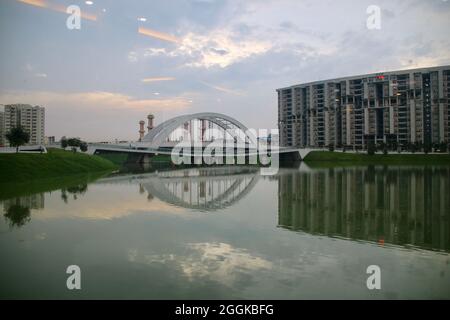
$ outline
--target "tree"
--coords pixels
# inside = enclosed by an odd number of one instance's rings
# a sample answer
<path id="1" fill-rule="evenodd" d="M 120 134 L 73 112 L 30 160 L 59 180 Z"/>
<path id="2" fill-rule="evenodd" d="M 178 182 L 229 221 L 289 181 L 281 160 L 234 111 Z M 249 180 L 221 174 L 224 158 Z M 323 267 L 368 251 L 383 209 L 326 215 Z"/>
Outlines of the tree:
<path id="1" fill-rule="evenodd" d="M 88 147 L 87 143 L 83 141 L 78 138 L 62 138 L 61 141 L 61 145 L 64 149 L 69 146 L 70 147 L 72 147 L 72 151 L 76 153 L 77 147 L 79 147 L 81 151 L 86 152 L 88 148 Z"/>
<path id="2" fill-rule="evenodd" d="M 61 143 L 61 147 L 64 149 L 66 149 L 68 145 L 67 139 L 64 137 L 62 137 L 60 143 Z"/>
<path id="3" fill-rule="evenodd" d="M 368 155 L 374 155 L 376 150 L 376 147 L 374 143 L 373 142 L 369 142 L 367 151 Z"/>
<path id="4" fill-rule="evenodd" d="M 447 144 L 443 141 L 442 140 L 439 147 L 439 151 L 442 153 L 446 153 L 447 151 Z"/>
<path id="5" fill-rule="evenodd" d="M 432 147 L 431 143 L 427 142 L 425 142 L 424 145 L 423 150 L 424 148 L 424 153 L 427 154 L 432 151 Z"/>
<path id="6" fill-rule="evenodd" d="M 67 140 L 68 146 L 75 147 L 79 147 L 81 143 L 81 140 L 77 138 L 70 138 Z"/>
<path id="7" fill-rule="evenodd" d="M 377 149 L 384 152 L 385 149 L 389 148 L 390 141 L 389 144 L 387 144 L 383 141 L 378 143 L 378 147 Z"/>
<path id="8" fill-rule="evenodd" d="M 392 151 L 399 151 L 398 144 L 398 142 L 396 141 L 392 141 L 391 145 Z"/>
<path id="9" fill-rule="evenodd" d="M 29 142 L 30 138 L 30 137 L 29 133 L 25 131 L 21 126 L 13 128 L 6 135 L 6 137 L 9 142 L 11 146 L 16 148 L 16 153 L 18 153 L 19 149 L 19 147 Z"/>
<path id="10" fill-rule="evenodd" d="M 86 142 L 82 142 L 79 147 L 80 147 L 80 149 L 82 152 L 86 152 L 88 150 L 88 146 Z"/>

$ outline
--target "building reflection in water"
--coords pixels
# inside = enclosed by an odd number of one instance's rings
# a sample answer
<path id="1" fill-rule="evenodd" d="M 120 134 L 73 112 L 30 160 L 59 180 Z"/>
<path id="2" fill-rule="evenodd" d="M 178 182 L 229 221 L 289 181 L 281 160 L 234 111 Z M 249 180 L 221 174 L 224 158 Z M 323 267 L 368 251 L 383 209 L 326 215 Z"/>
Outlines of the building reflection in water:
<path id="1" fill-rule="evenodd" d="M 369 167 L 329 168 L 304 172 L 292 172 L 280 174 L 278 195 L 279 203 L 279 226 L 293 230 L 324 235 L 371 241 L 381 244 L 388 243 L 398 245 L 408 245 L 428 249 L 450 251 L 450 199 L 449 195 L 450 185 L 450 167 L 397 167 L 371 166 Z"/>

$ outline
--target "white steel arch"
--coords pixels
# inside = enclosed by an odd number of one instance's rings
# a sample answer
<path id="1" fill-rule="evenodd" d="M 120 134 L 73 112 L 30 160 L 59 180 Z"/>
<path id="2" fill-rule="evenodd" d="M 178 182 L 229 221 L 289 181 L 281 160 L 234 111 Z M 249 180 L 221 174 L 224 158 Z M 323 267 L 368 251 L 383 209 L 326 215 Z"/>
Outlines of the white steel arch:
<path id="1" fill-rule="evenodd" d="M 195 114 L 183 115 L 168 120 L 160 124 L 154 128 L 143 138 L 142 142 L 151 144 L 151 146 L 157 148 L 161 146 L 174 130 L 183 125 L 183 124 L 192 120 L 205 120 L 215 124 L 225 130 L 232 129 L 234 126 L 242 131 L 249 140 L 249 142 L 255 146 L 257 145 L 257 139 L 242 123 L 235 119 L 226 115 L 218 113 L 197 113 Z"/>

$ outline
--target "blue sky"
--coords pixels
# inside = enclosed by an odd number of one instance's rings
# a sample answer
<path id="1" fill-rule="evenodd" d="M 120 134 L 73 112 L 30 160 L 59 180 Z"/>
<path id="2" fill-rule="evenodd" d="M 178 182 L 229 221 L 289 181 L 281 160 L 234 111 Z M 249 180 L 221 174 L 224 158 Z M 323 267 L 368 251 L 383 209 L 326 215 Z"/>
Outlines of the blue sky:
<path id="1" fill-rule="evenodd" d="M 90 141 L 137 138 L 138 122 L 149 113 L 155 114 L 156 124 L 176 115 L 203 111 L 220 112 L 237 118 L 251 128 L 275 128 L 277 120 L 276 88 L 303 82 L 364 73 L 450 64 L 450 1 L 438 0 L 315 0 L 311 1 L 289 0 L 189 0 L 141 1 L 95 0 L 88 6 L 85 1 L 17 0 L 1 0 L 0 5 L 0 34 L 2 57 L 0 64 L 0 104 L 29 103 L 46 107 L 46 135 L 77 136 Z M 82 11 L 96 16 L 96 21 L 82 20 L 80 30 L 69 30 L 66 26 L 67 14 L 58 9 L 72 4 L 79 5 Z M 381 9 L 381 30 L 369 30 L 366 26 L 368 5 L 378 5 Z M 137 32 L 140 27 L 158 32 L 177 40 L 169 41 Z"/>

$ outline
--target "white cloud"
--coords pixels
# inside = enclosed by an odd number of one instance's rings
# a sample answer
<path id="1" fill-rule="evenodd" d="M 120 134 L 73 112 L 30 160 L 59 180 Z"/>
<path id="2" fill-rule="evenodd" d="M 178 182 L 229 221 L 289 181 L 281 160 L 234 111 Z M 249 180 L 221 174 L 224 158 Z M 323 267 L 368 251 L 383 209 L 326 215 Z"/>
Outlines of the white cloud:
<path id="1" fill-rule="evenodd" d="M 201 67 L 205 68 L 216 67 L 225 68 L 233 64 L 253 56 L 263 54 L 271 49 L 270 42 L 253 39 L 239 39 L 230 31 L 226 29 L 219 29 L 204 35 L 191 32 L 187 33 L 181 40 L 176 48 L 172 50 L 167 50 L 163 48 L 149 48 L 145 50 L 143 56 L 146 57 L 165 55 L 171 57 L 183 57 L 187 59 L 186 66 L 195 67 Z"/>
<path id="2" fill-rule="evenodd" d="M 128 54 L 127 58 L 129 62 L 134 63 L 138 61 L 138 56 L 137 52 L 133 51 L 130 51 Z"/>
<path id="3" fill-rule="evenodd" d="M 194 58 L 194 60 L 187 64 L 190 66 L 207 68 L 217 66 L 223 68 L 252 56 L 262 54 L 270 50 L 271 46 L 269 42 L 245 39 L 235 39 L 230 31 L 222 30 L 218 30 L 206 35 L 200 35 L 192 33 L 188 33 L 182 40 L 181 44 L 175 51 L 175 55 L 186 55 Z"/>

